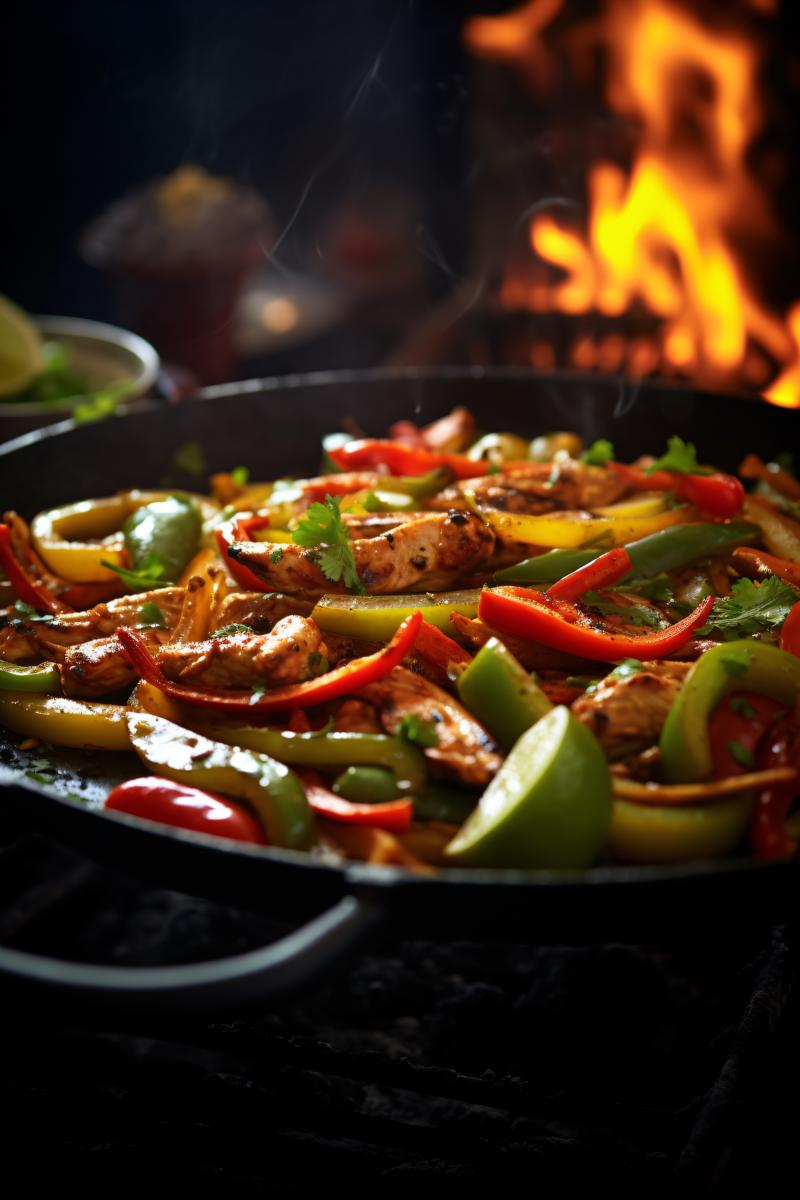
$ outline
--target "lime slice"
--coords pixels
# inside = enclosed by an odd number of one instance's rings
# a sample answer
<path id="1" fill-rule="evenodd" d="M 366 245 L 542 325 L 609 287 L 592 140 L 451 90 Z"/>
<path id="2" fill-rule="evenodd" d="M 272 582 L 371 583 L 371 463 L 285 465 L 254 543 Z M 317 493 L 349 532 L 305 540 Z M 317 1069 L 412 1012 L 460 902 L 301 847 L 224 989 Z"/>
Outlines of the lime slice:
<path id="1" fill-rule="evenodd" d="M 0 295 L 0 397 L 13 396 L 26 388 L 45 369 L 39 333 L 28 316 L 8 299 Z"/>
<path id="2" fill-rule="evenodd" d="M 590 865 L 605 843 L 611 815 L 612 795 L 607 761 L 595 737 L 561 705 L 543 717 L 520 737 L 477 806 L 445 851 L 452 865 L 522 868 L 581 868 Z"/>

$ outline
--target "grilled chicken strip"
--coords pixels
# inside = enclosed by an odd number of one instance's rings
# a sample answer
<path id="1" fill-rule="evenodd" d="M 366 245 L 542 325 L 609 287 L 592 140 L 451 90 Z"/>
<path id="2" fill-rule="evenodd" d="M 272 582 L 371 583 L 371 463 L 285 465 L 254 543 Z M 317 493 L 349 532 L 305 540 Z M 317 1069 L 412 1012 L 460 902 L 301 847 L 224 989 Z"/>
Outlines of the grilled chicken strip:
<path id="1" fill-rule="evenodd" d="M 430 501 L 430 506 L 438 510 L 466 505 L 465 492 L 472 493 L 479 504 L 512 513 L 535 515 L 555 510 L 584 510 L 615 503 L 630 491 L 629 484 L 621 477 L 610 471 L 571 459 L 556 463 L 522 463 L 499 473 L 457 483 L 445 489 Z"/>
<path id="2" fill-rule="evenodd" d="M 278 621 L 269 634 L 238 633 L 197 643 L 171 644 L 162 648 L 158 656 L 158 663 L 167 677 L 175 681 L 196 683 L 202 686 L 242 688 L 258 684 L 273 687 L 305 680 L 319 673 L 327 654 L 319 629 L 311 619 L 292 614 Z"/>
<path id="3" fill-rule="evenodd" d="M 424 750 L 425 757 L 438 773 L 458 779 L 467 785 L 482 786 L 488 783 L 500 767 L 502 759 L 488 732 L 449 694 L 427 679 L 403 667 L 397 667 L 385 678 L 360 690 L 359 698 L 378 707 L 381 721 L 387 732 L 395 734 L 404 716 L 413 714 L 434 725 L 438 739 L 437 745 Z"/>
<path id="4" fill-rule="evenodd" d="M 644 664 L 645 669 L 620 680 L 609 675 L 592 693 L 580 696 L 572 705 L 572 714 L 590 729 L 602 744 L 609 759 L 615 761 L 653 745 L 659 737 L 668 712 L 692 664 L 667 661 L 653 661 Z"/>
<path id="5" fill-rule="evenodd" d="M 141 623 L 141 607 L 149 602 L 156 604 L 163 616 L 166 629 L 171 630 L 179 619 L 185 591 L 182 587 L 168 587 L 147 592 L 122 596 L 84 611 L 58 614 L 45 621 L 33 621 L 7 616 L 5 626 L 0 628 L 0 656 L 12 662 L 43 658 L 60 662 L 65 648 L 112 635 L 119 626 L 136 626 Z"/>
<path id="6" fill-rule="evenodd" d="M 138 677 L 129 664 L 116 636 L 90 640 L 80 645 L 69 647 L 64 651 L 61 672 L 62 684 L 65 695 L 73 698 L 88 699 L 101 697 L 135 686 Z M 155 653 L 169 637 L 169 631 L 151 628 L 145 628 L 139 631 L 146 639 L 151 653 Z"/>
<path id="7" fill-rule="evenodd" d="M 242 624 L 250 626 L 254 632 L 263 633 L 269 632 L 279 620 L 290 615 L 310 616 L 314 606 L 314 601 L 307 601 L 298 596 L 290 596 L 280 593 L 245 592 L 229 594 L 221 605 L 211 628 L 212 633 L 231 624 Z"/>
<path id="8" fill-rule="evenodd" d="M 474 515 L 456 510 L 446 514 L 432 514 L 404 523 L 383 536 L 352 541 L 352 548 L 358 573 L 368 593 L 381 594 L 445 589 L 491 556 L 496 541 L 493 532 Z M 243 542 L 229 548 L 229 556 L 246 566 L 273 588 L 285 592 L 345 592 L 344 584 L 331 584 L 316 563 L 316 551 L 289 544 L 278 546 L 269 543 Z"/>

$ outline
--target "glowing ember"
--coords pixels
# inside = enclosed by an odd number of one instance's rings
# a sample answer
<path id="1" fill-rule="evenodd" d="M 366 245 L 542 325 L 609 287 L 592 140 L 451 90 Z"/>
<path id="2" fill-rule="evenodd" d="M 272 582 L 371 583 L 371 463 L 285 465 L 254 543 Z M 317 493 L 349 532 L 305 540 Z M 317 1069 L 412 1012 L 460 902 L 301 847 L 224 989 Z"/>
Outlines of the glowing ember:
<path id="1" fill-rule="evenodd" d="M 529 223 L 530 244 L 540 262 L 560 269 L 560 277 L 510 270 L 500 292 L 504 306 L 536 312 L 595 313 L 612 318 L 637 311 L 658 319 L 659 331 L 651 340 L 637 336 L 626 341 L 617 333 L 594 340 L 582 336 L 572 348 L 574 366 L 639 373 L 669 369 L 708 383 L 762 386 L 778 366 L 779 376 L 764 392 L 773 403 L 800 407 L 800 302 L 786 319 L 769 308 L 747 275 L 744 263 L 759 260 L 760 249 L 777 243 L 778 233 L 765 195 L 749 169 L 747 155 L 764 121 L 756 84 L 764 53 L 762 43 L 726 22 L 708 29 L 696 14 L 667 0 L 605 0 L 599 20 L 585 28 L 585 38 L 607 47 L 605 94 L 611 110 L 633 123 L 639 141 L 629 170 L 610 162 L 595 163 L 588 172 L 589 217 L 585 230 L 566 226 L 563 217 L 538 212 Z M 542 37 L 562 11 L 561 0 L 534 0 L 500 17 L 474 17 L 465 28 L 466 44 L 478 54 L 522 65 L 530 81 L 534 65 L 538 86 L 549 75 L 540 68 L 549 57 Z M 774 9 L 770 0 L 750 5 L 763 16 Z M 544 361 L 539 347 L 531 360 Z"/>

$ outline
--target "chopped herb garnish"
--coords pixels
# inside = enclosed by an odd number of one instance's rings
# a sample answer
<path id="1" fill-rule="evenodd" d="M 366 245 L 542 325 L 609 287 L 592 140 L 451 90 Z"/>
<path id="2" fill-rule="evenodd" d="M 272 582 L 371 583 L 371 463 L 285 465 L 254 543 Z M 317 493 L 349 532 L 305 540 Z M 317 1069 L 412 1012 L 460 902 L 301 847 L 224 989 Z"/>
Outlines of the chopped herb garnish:
<path id="1" fill-rule="evenodd" d="M 590 447 L 582 453 L 580 457 L 581 461 L 589 465 L 604 466 L 615 457 L 615 450 L 612 442 L 604 438 L 596 440 Z"/>
<path id="2" fill-rule="evenodd" d="M 746 650 L 736 650 L 720 659 L 721 664 L 728 675 L 735 677 L 746 673 L 749 667 L 749 659 Z"/>
<path id="3" fill-rule="evenodd" d="M 271 552 L 270 557 L 270 562 L 274 564 L 279 563 L 282 559 L 284 552 L 282 548 L 278 546 Z"/>
<path id="4" fill-rule="evenodd" d="M 752 752 L 746 747 L 738 741 L 730 741 L 726 743 L 727 749 L 736 762 L 743 766 L 752 768 L 756 768 L 756 761 Z"/>
<path id="5" fill-rule="evenodd" d="M 597 689 L 601 681 L 595 678 L 586 676 L 567 676 L 565 679 L 566 686 L 571 687 L 578 688 L 589 694 Z"/>
<path id="6" fill-rule="evenodd" d="M 251 691 L 251 695 L 249 701 L 250 705 L 256 704 L 260 698 L 264 693 L 266 689 L 264 684 L 253 685 Z"/>
<path id="7" fill-rule="evenodd" d="M 495 464 L 490 464 L 487 470 L 487 475 L 493 475 L 501 473 L 501 469 L 499 465 Z"/>
<path id="8" fill-rule="evenodd" d="M 240 633 L 253 633 L 253 629 L 248 625 L 241 623 L 231 623 L 221 628 L 209 636 L 213 639 L 217 639 Z"/>
<path id="9" fill-rule="evenodd" d="M 196 478 L 204 474 L 207 469 L 207 461 L 205 452 L 198 441 L 189 441 L 179 446 L 173 454 L 172 465 L 177 469 Z"/>
<path id="10" fill-rule="evenodd" d="M 685 442 L 678 436 L 673 436 L 668 439 L 668 450 L 646 470 L 646 474 L 651 474 L 658 470 L 667 470 L 679 473 L 698 474 L 707 474 L 712 473 L 710 469 L 698 463 L 695 444 Z"/>
<path id="11" fill-rule="evenodd" d="M 641 605 L 619 605 L 603 600 L 599 593 L 589 591 L 582 600 L 585 604 L 603 615 L 612 615 L 621 617 L 627 625 L 644 626 L 655 628 L 666 628 L 669 623 L 656 609 Z"/>
<path id="12" fill-rule="evenodd" d="M 50 614 L 41 614 L 32 606 L 21 600 L 16 600 L 13 606 L 14 612 L 17 617 L 30 621 L 36 621 L 44 623 L 51 622 L 54 617 Z"/>
<path id="13" fill-rule="evenodd" d="M 242 466 L 238 466 L 231 470 L 230 475 L 232 482 L 238 487 L 243 487 L 248 483 L 250 476 L 249 468 Z"/>
<path id="14" fill-rule="evenodd" d="M 760 585 L 747 578 L 741 578 L 734 583 L 729 596 L 719 598 L 715 601 L 708 624 L 698 632 L 703 633 L 716 629 L 724 631 L 726 637 L 739 637 L 777 628 L 782 625 L 791 609 L 800 599 L 800 591 L 776 576 L 768 576 Z"/>
<path id="15" fill-rule="evenodd" d="M 42 771 L 29 769 L 25 773 L 27 777 L 43 785 L 49 785 L 53 783 L 55 779 L 55 772 L 51 769 Z"/>
<path id="16" fill-rule="evenodd" d="M 611 679 L 625 680 L 636 674 L 645 671 L 646 668 L 643 662 L 634 658 L 626 658 L 621 661 L 609 674 L 606 678 Z"/>
<path id="17" fill-rule="evenodd" d="M 349 590 L 363 594 L 366 590 L 359 578 L 347 529 L 341 517 L 339 499 L 326 494 L 324 503 L 315 502 L 309 507 L 293 534 L 293 542 L 306 548 L 316 548 L 315 560 L 326 577 L 333 582 L 342 581 Z"/>
<path id="18" fill-rule="evenodd" d="M 155 584 L 161 585 L 165 582 L 162 578 L 166 566 L 156 553 L 151 551 L 145 558 L 138 569 L 126 569 L 110 562 L 101 560 L 101 564 L 114 572 L 132 589 L 142 591 L 151 590 Z"/>
<path id="19" fill-rule="evenodd" d="M 308 657 L 308 667 L 310 676 L 315 677 L 325 673 L 329 669 L 330 665 L 329 661 L 325 655 L 318 651 L 312 651 Z"/>
<path id="20" fill-rule="evenodd" d="M 729 703 L 731 711 L 748 719 L 751 719 L 757 716 L 757 711 L 745 696 L 732 696 Z"/>
<path id="21" fill-rule="evenodd" d="M 139 624 L 143 627 L 151 627 L 166 628 L 166 622 L 163 612 L 157 604 L 151 601 L 144 604 L 139 611 Z"/>
<path id="22" fill-rule="evenodd" d="M 407 714 L 400 722 L 397 728 L 397 735 L 404 740 L 425 748 L 429 748 L 438 745 L 438 734 L 434 723 L 423 719 L 415 714 Z"/>

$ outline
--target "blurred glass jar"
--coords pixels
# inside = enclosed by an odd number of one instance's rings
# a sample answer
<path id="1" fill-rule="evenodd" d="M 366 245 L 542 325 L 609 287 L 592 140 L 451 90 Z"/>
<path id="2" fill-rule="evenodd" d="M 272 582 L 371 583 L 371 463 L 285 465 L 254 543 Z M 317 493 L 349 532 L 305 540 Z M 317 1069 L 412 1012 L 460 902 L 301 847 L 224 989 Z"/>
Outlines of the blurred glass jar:
<path id="1" fill-rule="evenodd" d="M 270 250 L 274 236 L 274 225 L 268 205 L 255 191 L 228 179 L 212 176 L 200 167 L 185 164 L 169 176 L 117 201 L 86 228 L 79 242 L 85 261 L 108 272 L 115 281 L 121 321 L 152 342 L 164 359 L 190 369 L 203 384 L 223 382 L 235 376 L 237 365 L 234 322 L 236 305 L 245 283 Z"/>

